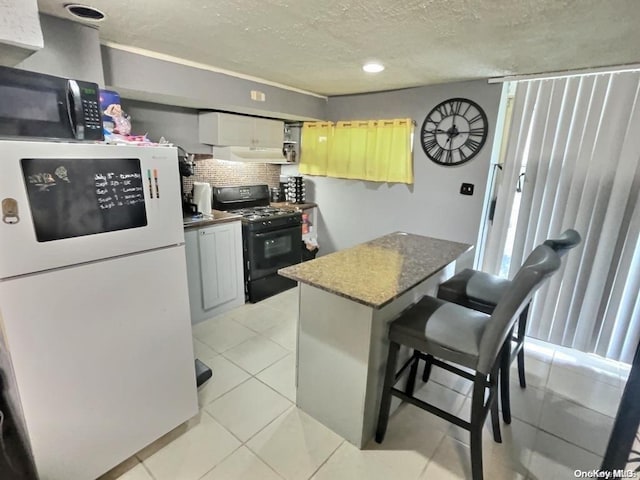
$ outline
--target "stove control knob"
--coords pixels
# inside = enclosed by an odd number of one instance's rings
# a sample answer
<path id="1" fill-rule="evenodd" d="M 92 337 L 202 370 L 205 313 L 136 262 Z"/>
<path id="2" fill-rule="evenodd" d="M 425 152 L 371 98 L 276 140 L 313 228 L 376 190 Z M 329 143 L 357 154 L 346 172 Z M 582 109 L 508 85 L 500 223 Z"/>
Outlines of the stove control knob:
<path id="1" fill-rule="evenodd" d="M 272 222 L 270 221 L 266 222 L 270 225 Z"/>

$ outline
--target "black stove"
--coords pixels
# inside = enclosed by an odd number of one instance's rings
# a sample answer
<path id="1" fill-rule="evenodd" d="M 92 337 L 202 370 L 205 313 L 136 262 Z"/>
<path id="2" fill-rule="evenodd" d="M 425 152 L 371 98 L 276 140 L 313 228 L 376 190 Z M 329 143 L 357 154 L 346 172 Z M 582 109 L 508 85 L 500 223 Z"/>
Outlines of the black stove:
<path id="1" fill-rule="evenodd" d="M 272 219 L 278 217 L 288 217 L 293 216 L 297 213 L 290 210 L 271 207 L 254 207 L 252 208 L 245 208 L 228 211 L 231 213 L 242 215 L 244 220 L 251 222 L 267 219 Z"/>
<path id="2" fill-rule="evenodd" d="M 290 226 L 301 225 L 301 213 L 290 210 L 270 207 L 254 207 L 228 211 L 231 213 L 242 215 L 243 228 L 250 232 L 254 232 L 267 231 Z"/>
<path id="3" fill-rule="evenodd" d="M 246 208 L 234 210 L 230 211 L 230 213 L 239 214 L 248 220 L 251 221 L 258 219 L 271 217 L 276 216 L 280 216 L 287 215 L 291 214 L 291 210 L 284 209 L 272 207 L 254 207 L 252 208 Z"/>
<path id="4" fill-rule="evenodd" d="M 251 185 L 234 187 L 213 187 L 213 209 L 242 215 L 243 250 L 245 269 L 245 288 L 246 298 L 253 303 L 295 286 L 296 282 L 277 275 L 277 269 L 302 262 L 302 230 L 301 212 L 270 207 L 270 193 L 268 185 Z"/>

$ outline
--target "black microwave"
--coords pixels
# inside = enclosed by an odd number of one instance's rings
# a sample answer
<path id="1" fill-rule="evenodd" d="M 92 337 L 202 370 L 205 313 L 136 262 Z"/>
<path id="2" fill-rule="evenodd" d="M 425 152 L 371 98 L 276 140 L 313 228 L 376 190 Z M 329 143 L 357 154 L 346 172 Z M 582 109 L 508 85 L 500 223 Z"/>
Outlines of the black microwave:
<path id="1" fill-rule="evenodd" d="M 68 79 L 6 67 L 0 67 L 0 137 L 18 138 L 27 137 L 32 138 L 89 141 L 103 140 L 103 130 L 99 97 L 99 86 L 94 83 Z"/>

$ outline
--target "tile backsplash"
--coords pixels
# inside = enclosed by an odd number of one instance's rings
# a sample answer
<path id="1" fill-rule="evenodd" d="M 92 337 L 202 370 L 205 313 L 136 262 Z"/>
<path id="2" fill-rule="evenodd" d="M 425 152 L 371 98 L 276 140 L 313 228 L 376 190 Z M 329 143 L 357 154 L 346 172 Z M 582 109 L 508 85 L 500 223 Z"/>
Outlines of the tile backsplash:
<path id="1" fill-rule="evenodd" d="M 247 163 L 233 162 L 213 159 L 210 155 L 195 155 L 195 160 L 194 175 L 190 177 L 183 177 L 184 192 L 188 193 L 192 192 L 193 184 L 194 181 L 203 182 L 207 182 L 214 186 L 234 186 L 260 184 L 267 184 L 271 187 L 278 187 L 281 168 L 280 164 Z"/>

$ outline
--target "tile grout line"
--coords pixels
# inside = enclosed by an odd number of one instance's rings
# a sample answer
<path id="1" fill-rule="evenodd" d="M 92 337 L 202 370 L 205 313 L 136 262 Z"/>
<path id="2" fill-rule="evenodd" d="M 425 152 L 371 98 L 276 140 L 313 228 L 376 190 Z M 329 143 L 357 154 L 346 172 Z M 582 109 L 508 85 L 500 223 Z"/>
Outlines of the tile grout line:
<path id="1" fill-rule="evenodd" d="M 198 480 L 200 480 L 203 478 L 220 465 L 226 460 L 230 457 L 241 448 L 242 448 L 243 444 L 241 444 L 231 451 L 228 455 L 223 458 L 215 465 L 210 469 L 205 472 L 202 476 L 198 477 Z M 223 428 L 225 427 L 221 425 Z"/>
<path id="2" fill-rule="evenodd" d="M 283 477 L 278 472 L 274 470 L 269 463 L 265 459 L 260 456 L 258 452 L 254 450 L 247 444 L 260 433 L 267 428 L 277 420 L 283 417 L 295 408 L 298 408 L 294 405 L 277 416 L 271 421 L 257 432 L 248 439 L 247 442 L 243 443 L 245 447 L 265 464 L 268 466 L 278 474 L 278 476 Z"/>
<path id="3" fill-rule="evenodd" d="M 577 448 L 586 452 L 602 458 L 603 454 L 598 453 L 581 446 L 567 439 L 562 437 L 557 434 L 550 432 L 540 427 L 537 428 L 538 431 L 554 437 Z"/>
<path id="4" fill-rule="evenodd" d="M 285 395 L 277 390 L 273 387 L 262 380 L 256 376 L 252 377 L 259 382 L 287 400 L 295 406 L 297 407 L 296 401 L 290 399 Z M 285 358 L 287 357 L 283 357 L 283 358 L 279 360 L 279 361 Z"/>
<path id="5" fill-rule="evenodd" d="M 202 410 L 217 423 L 226 430 L 236 439 L 243 445 L 244 445 L 248 442 L 265 428 L 278 418 L 288 411 L 293 407 L 297 406 L 286 397 L 273 389 L 256 378 L 250 377 L 233 388 L 213 401 L 206 405 L 210 405 L 224 396 L 243 385 L 253 378 L 259 382 L 272 390 L 285 400 L 291 404 L 282 412 L 276 415 L 275 417 L 253 434 L 245 441 L 239 438 L 208 411 L 203 406 Z"/>
<path id="6" fill-rule="evenodd" d="M 206 414 L 231 435 L 241 443 L 235 449 L 222 459 L 201 477 L 198 477 L 201 479 L 221 464 L 232 455 L 240 449 L 244 447 L 257 457 L 259 460 L 273 471 L 279 478 L 284 478 L 267 463 L 266 460 L 259 456 L 257 452 L 254 451 L 246 444 L 251 440 L 259 433 L 292 409 L 292 407 L 288 407 L 287 409 L 278 415 L 244 442 L 234 434 L 207 411 L 203 411 Z M 247 379 L 243 384 L 250 379 Z"/>
<path id="7" fill-rule="evenodd" d="M 228 361 L 242 370 L 251 376 L 254 376 L 262 372 L 284 358 L 293 353 L 287 350 L 287 353 L 281 357 L 278 358 L 272 363 L 263 368 L 254 374 L 248 371 L 233 360 L 223 354 L 219 354 L 221 355 Z"/>
<path id="8" fill-rule="evenodd" d="M 329 460 L 345 442 L 348 442 L 344 439 L 342 439 L 342 440 L 338 445 L 328 456 L 312 473 L 306 480 L 308 480 L 314 477 L 319 471 Z"/>
<path id="9" fill-rule="evenodd" d="M 619 385 L 614 385 L 608 381 L 601 379 L 600 375 L 607 376 L 598 372 L 593 372 L 598 374 L 594 378 L 587 372 L 583 372 L 584 368 L 581 368 L 573 366 L 569 366 L 558 363 L 559 364 L 553 364 L 552 366 L 569 373 L 577 375 L 581 377 L 585 378 L 605 384 L 609 385 L 618 389 L 621 388 Z M 616 375 L 615 379 L 617 379 L 619 384 L 620 378 Z M 550 367 L 549 378 L 550 376 L 552 367 L 551 369 Z M 606 371 L 603 373 L 612 373 Z"/>
<path id="10" fill-rule="evenodd" d="M 566 396 L 559 392 L 549 389 L 545 388 L 545 391 L 568 402 L 572 403 L 577 406 L 585 409 L 595 413 L 609 418 L 615 421 L 616 415 L 612 416 L 608 414 L 586 405 L 580 403 L 576 399 Z M 546 394 L 545 397 L 546 400 Z"/>
<path id="11" fill-rule="evenodd" d="M 257 377 L 257 375 L 281 360 L 293 353 L 289 351 L 289 353 L 264 369 L 254 375 L 248 372 L 228 358 L 224 357 L 226 359 L 231 363 L 235 365 L 249 375 L 251 376 L 202 407 L 205 412 L 218 423 L 221 423 L 206 410 L 206 407 L 210 405 L 238 388 L 245 383 L 252 379 L 257 381 L 264 386 L 268 388 L 291 404 L 285 411 L 280 413 L 272 420 L 263 427 L 261 428 L 248 439 L 244 442 L 236 436 L 223 425 L 220 425 L 224 428 L 243 444 L 243 445 L 248 442 L 256 435 L 278 418 L 292 408 L 297 408 L 296 403 Z"/>
<path id="12" fill-rule="evenodd" d="M 142 466 L 143 468 L 147 473 L 153 480 L 157 480 L 156 478 L 146 464 L 142 461 L 136 456 L 136 458 Z M 125 472 L 125 474 L 127 473 L 129 472 Z"/>
<path id="13" fill-rule="evenodd" d="M 425 465 L 416 479 L 420 479 L 426 471 L 438 451 L 438 450 L 444 442 L 447 437 L 448 436 L 446 432 L 441 432 L 443 433 L 442 437 L 435 448 L 434 449 L 433 454 L 430 456 Z"/>
<path id="14" fill-rule="evenodd" d="M 566 438 L 560 436 L 559 434 L 551 432 L 543 428 L 540 424 L 542 417 L 544 406 L 544 402 L 543 404 L 543 408 L 541 411 L 540 418 L 536 427 L 539 432 L 545 433 L 561 440 L 580 449 L 593 454 L 602 458 L 603 454 L 598 453 L 581 446 Z M 614 420 L 614 418 L 602 413 L 597 411 L 581 405 L 570 399 L 560 396 L 562 399 L 586 409 L 590 410 L 601 415 L 605 416 Z M 547 400 L 547 394 L 559 396 L 554 392 L 550 390 L 546 390 L 545 395 L 543 402 Z"/>
<path id="15" fill-rule="evenodd" d="M 571 402 L 581 407 L 592 411 L 599 414 L 610 418 L 615 419 L 615 415 L 613 416 L 587 405 L 581 403 L 576 399 L 568 396 L 562 393 L 545 387 L 545 392 L 548 392 L 563 399 Z M 616 388 L 610 385 L 612 388 Z M 618 402 L 619 405 L 619 399 Z M 617 410 L 616 413 L 617 415 Z"/>
<path id="16" fill-rule="evenodd" d="M 592 451 L 578 445 L 574 443 L 551 432 L 549 432 L 541 428 L 537 428 L 536 436 L 536 440 L 538 433 L 543 433 L 570 445 L 591 455 L 598 456 L 601 460 L 603 457 L 603 455 Z M 536 451 L 532 449 L 532 455 Z"/>
<path id="17" fill-rule="evenodd" d="M 203 408 L 199 408 L 199 412 L 206 415 L 224 430 L 228 432 L 232 437 L 241 443 L 235 448 L 227 455 L 220 459 L 220 461 L 210 469 L 205 472 L 199 479 L 202 478 L 219 465 L 244 445 L 240 439 L 239 439 L 222 424 L 207 411 Z M 167 444 L 158 450 L 148 457 L 149 458 L 153 457 L 157 453 L 161 451 L 168 446 L 191 430 L 187 430 Z M 136 453 L 136 457 L 139 461 L 149 473 L 154 480 L 156 480 L 156 478 L 152 473 L 144 461 L 139 458 Z M 200 426 L 200 422 L 196 425 L 196 426 Z"/>

